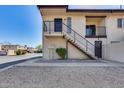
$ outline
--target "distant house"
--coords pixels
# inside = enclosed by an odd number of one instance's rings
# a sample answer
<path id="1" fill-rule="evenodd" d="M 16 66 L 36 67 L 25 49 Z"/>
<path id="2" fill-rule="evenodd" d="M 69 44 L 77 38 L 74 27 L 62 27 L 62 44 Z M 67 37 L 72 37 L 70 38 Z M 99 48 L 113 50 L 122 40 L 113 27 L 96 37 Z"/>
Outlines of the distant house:
<path id="1" fill-rule="evenodd" d="M 27 50 L 27 47 L 26 46 L 14 45 L 1 45 L 1 50 L 3 50 L 7 52 L 7 55 L 16 55 L 16 51 L 20 49 L 21 50 Z"/>
<path id="2" fill-rule="evenodd" d="M 7 52 L 3 50 L 2 49 L 2 44 L 0 44 L 0 56 L 4 56 L 7 55 Z"/>
<path id="3" fill-rule="evenodd" d="M 43 20 L 43 58 L 50 59 L 59 59 L 59 57 L 56 52 L 56 49 L 62 47 L 62 48 L 66 48 L 68 52 L 67 55 L 68 58 L 73 59 L 87 59 L 94 58 L 94 59 L 98 58 L 102 58 L 102 45 L 110 44 L 113 42 L 123 41 L 124 39 L 124 9 L 69 9 L 68 6 L 64 5 L 41 5 L 37 7 L 39 7 Z"/>
<path id="4" fill-rule="evenodd" d="M 0 45 L 0 52 L 1 50 L 1 43 Z"/>
<path id="5" fill-rule="evenodd" d="M 33 52 L 37 50 L 36 49 L 32 47 L 27 47 L 27 51 L 30 53 L 35 53 Z"/>

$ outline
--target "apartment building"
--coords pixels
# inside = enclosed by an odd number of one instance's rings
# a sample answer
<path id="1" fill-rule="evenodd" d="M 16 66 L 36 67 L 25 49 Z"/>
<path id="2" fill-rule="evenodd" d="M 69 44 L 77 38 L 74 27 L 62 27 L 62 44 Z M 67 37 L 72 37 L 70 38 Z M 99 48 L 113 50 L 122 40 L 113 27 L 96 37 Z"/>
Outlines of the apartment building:
<path id="1" fill-rule="evenodd" d="M 43 58 L 50 59 L 57 59 L 61 58 L 57 55 L 56 50 L 56 48 L 66 48 L 68 52 L 67 55 L 68 59 L 93 59 L 102 58 L 102 46 L 104 45 L 122 41 L 124 40 L 124 10 L 122 9 L 69 9 L 67 5 L 41 5 L 37 7 L 39 7 L 43 20 Z"/>

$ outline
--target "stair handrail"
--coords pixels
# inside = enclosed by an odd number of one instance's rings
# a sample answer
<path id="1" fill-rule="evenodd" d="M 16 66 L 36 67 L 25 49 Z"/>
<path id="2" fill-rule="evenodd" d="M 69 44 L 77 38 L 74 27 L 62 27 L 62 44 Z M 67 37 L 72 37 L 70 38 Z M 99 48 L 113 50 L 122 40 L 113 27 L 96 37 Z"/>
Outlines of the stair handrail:
<path id="1" fill-rule="evenodd" d="M 64 23 L 62 24 L 64 25 L 70 29 L 75 33 L 81 37 L 89 43 L 95 47 L 95 45 L 93 44 L 85 38 L 78 33 L 74 30 Z"/>

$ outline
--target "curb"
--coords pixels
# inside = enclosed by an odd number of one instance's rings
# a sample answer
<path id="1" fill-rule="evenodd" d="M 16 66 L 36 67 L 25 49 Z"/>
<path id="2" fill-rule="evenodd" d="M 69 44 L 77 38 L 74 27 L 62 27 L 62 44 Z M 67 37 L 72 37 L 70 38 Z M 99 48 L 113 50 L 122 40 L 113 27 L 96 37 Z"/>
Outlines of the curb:
<path id="1" fill-rule="evenodd" d="M 11 66 L 17 64 L 22 63 L 26 61 L 38 58 L 42 58 L 42 56 L 36 56 L 38 57 L 34 57 L 25 59 L 15 61 L 11 61 L 6 63 L 0 64 L 0 69 L 4 69 L 3 68 Z"/>

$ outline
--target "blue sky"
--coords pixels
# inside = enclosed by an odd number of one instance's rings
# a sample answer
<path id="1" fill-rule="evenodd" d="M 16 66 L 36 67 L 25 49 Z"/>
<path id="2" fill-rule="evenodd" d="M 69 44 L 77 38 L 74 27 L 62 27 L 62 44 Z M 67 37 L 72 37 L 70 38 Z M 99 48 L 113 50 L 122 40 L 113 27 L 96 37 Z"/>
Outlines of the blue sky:
<path id="1" fill-rule="evenodd" d="M 26 45 L 34 47 L 42 43 L 41 40 L 42 42 L 42 21 L 41 16 L 39 12 L 39 11 L 36 6 L 0 6 L 0 43 L 6 41 L 8 41 L 13 44 L 17 44 Z"/>

